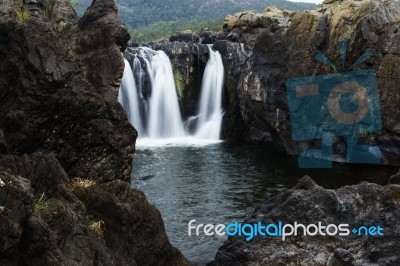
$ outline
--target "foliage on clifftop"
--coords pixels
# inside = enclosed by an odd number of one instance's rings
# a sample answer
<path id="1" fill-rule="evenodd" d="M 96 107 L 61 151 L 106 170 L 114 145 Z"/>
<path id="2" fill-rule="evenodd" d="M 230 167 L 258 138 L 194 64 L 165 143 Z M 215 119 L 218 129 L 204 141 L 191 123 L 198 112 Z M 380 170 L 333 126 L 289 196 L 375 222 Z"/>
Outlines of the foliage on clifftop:
<path id="1" fill-rule="evenodd" d="M 185 30 L 191 30 L 194 32 L 198 32 L 202 29 L 207 28 L 213 31 L 219 31 L 222 29 L 224 20 L 222 19 L 217 20 L 213 21 L 202 21 L 195 19 L 188 21 L 183 20 L 169 21 L 162 21 L 154 23 L 148 26 L 138 28 L 131 31 L 132 40 L 139 44 L 151 41 L 156 41 L 165 38 L 167 38 L 177 32 Z"/>
<path id="2" fill-rule="evenodd" d="M 258 0 L 254 1 L 244 0 L 205 0 L 203 1 L 191 0 L 116 0 L 119 12 L 119 16 L 121 19 L 133 33 L 133 40 L 137 42 L 142 42 L 160 39 L 170 35 L 175 32 L 187 29 L 197 31 L 204 27 L 221 29 L 222 20 L 226 15 L 248 10 L 256 10 L 261 12 L 268 6 L 274 5 L 281 9 L 287 9 L 295 11 L 309 9 L 314 9 L 316 5 L 304 3 L 298 3 L 282 0 Z M 91 0 L 80 0 L 77 10 L 78 14 L 82 15 L 91 2 Z"/>

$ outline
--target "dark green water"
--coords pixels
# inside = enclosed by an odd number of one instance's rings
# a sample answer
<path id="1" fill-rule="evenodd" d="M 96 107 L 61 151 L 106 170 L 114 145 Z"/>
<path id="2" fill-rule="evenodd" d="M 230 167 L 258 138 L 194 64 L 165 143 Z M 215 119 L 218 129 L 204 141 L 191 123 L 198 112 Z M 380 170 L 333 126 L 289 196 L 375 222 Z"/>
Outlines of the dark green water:
<path id="1" fill-rule="evenodd" d="M 255 206 L 264 202 L 278 193 L 294 186 L 300 178 L 307 174 L 313 178 L 319 185 L 328 188 L 335 188 L 346 185 L 356 184 L 362 181 L 367 181 L 386 185 L 390 175 L 396 173 L 398 169 L 368 166 L 356 166 L 336 165 L 331 169 L 326 170 L 304 169 L 299 169 L 297 165 L 297 157 L 278 154 L 266 146 L 259 144 L 255 145 L 224 142 L 223 143 L 200 147 L 192 146 L 179 147 L 175 146 L 167 146 L 155 148 L 138 148 L 133 165 L 134 169 L 132 175 L 134 185 L 145 192 L 149 201 L 161 210 L 167 233 L 173 245 L 180 249 L 187 258 L 202 265 L 210 261 L 224 241 L 226 237 L 188 236 L 188 222 L 195 218 L 197 223 L 227 224 L 235 220 L 242 220 L 253 211 Z"/>

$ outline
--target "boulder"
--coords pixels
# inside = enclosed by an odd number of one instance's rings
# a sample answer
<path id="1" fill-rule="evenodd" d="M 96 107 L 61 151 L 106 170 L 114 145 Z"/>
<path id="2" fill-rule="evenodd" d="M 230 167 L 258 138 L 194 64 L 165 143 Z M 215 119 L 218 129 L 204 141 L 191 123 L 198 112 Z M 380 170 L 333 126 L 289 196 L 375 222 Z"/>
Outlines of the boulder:
<path id="1" fill-rule="evenodd" d="M 206 28 L 202 30 L 199 35 L 200 39 L 200 42 L 203 44 L 214 44 L 217 39 L 219 34 L 211 31 L 207 28 Z"/>
<path id="2" fill-rule="evenodd" d="M 169 243 L 159 211 L 148 203 L 143 192 L 131 188 L 127 182 L 119 181 L 101 184 L 89 179 L 70 179 L 53 154 L 35 153 L 28 156 L 0 156 L 0 240 L 0 265 L 7 265 L 172 265 L 192 265 Z"/>
<path id="3" fill-rule="evenodd" d="M 227 38 L 228 40 L 236 42 L 241 42 L 253 46 L 256 39 L 262 32 L 274 29 L 277 25 L 282 24 L 286 24 L 293 12 L 280 10 L 275 7 L 268 7 L 264 13 L 258 13 L 255 11 L 250 11 L 239 13 L 232 15 L 228 15 L 225 19 L 223 27 L 225 32 L 228 33 Z"/>
<path id="4" fill-rule="evenodd" d="M 352 186 L 348 186 L 332 190 L 325 189 L 315 184 L 310 177 L 303 177 L 295 187 L 263 203 L 244 223 L 255 224 L 261 221 L 263 225 L 280 223 L 292 225 L 296 222 L 305 225 L 322 223 L 323 227 L 332 224 L 349 224 L 350 235 L 343 236 L 335 235 L 331 236 L 327 235 L 304 236 L 301 230 L 297 236 L 289 236 L 284 242 L 281 237 L 267 237 L 258 236 L 247 242 L 243 236 L 230 237 L 219 250 L 215 258 L 209 265 L 278 265 L 396 265 L 400 263 L 400 256 L 397 250 L 400 245 L 400 227 L 397 221 L 400 217 L 400 186 L 396 185 L 382 186 L 365 182 Z M 362 226 L 380 226 L 384 236 L 369 236 L 354 234 L 351 230 Z"/>

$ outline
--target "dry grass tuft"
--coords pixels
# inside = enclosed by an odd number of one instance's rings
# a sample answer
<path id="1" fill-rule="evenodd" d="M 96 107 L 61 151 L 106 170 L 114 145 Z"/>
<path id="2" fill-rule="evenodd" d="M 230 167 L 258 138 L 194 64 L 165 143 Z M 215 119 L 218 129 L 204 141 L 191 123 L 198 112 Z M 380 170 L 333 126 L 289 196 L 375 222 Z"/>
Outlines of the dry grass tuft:
<path id="1" fill-rule="evenodd" d="M 92 186 L 96 184 L 96 181 L 91 179 L 85 179 L 77 177 L 72 179 L 72 184 L 73 188 L 78 187 L 86 188 Z"/>
<path id="2" fill-rule="evenodd" d="M 88 222 L 88 226 L 90 230 L 100 237 L 102 237 L 104 233 L 105 229 L 105 225 L 104 221 L 100 220 L 99 221 L 95 221 L 91 219 L 89 219 Z"/>

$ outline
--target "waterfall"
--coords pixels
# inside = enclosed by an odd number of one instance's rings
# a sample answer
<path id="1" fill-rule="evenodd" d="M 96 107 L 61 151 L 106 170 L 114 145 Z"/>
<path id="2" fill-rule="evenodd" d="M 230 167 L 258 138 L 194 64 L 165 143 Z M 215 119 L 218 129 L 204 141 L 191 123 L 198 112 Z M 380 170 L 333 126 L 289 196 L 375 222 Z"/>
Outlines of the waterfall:
<path id="1" fill-rule="evenodd" d="M 222 111 L 222 99 L 224 75 L 224 68 L 221 56 L 219 52 L 212 49 L 211 45 L 208 45 L 210 56 L 205 69 L 202 82 L 199 116 L 198 121 L 197 129 L 195 136 L 202 139 L 211 139 L 218 140 L 220 137 L 221 126 L 223 114 Z"/>
<path id="2" fill-rule="evenodd" d="M 129 49 L 129 56 L 133 64 L 133 70 L 127 60 L 125 60 L 125 68 L 118 99 L 126 111 L 129 120 L 139 132 L 138 143 L 146 145 L 185 144 L 205 144 L 214 143 L 220 139 L 221 124 L 223 115 L 222 106 L 222 101 L 224 70 L 221 55 L 209 46 L 209 58 L 204 72 L 202 84 L 198 115 L 193 118 L 188 118 L 195 125 L 195 133 L 191 135 L 185 129 L 180 110 L 174 75 L 171 62 L 167 55 L 162 51 L 157 51 L 144 47 Z"/>
<path id="3" fill-rule="evenodd" d="M 129 63 L 126 59 L 124 59 L 125 65 L 123 76 L 118 96 L 118 100 L 121 104 L 125 110 L 127 114 L 129 122 L 135 127 L 140 137 L 144 133 L 143 126 L 139 109 L 139 98 L 134 76 L 133 72 Z"/>
<path id="4" fill-rule="evenodd" d="M 151 63 L 153 77 L 150 77 L 152 82 L 152 94 L 150 100 L 150 109 L 149 118 L 148 137 L 151 138 L 164 138 L 181 137 L 185 135 L 176 92 L 175 82 L 170 60 L 166 54 L 162 51 L 158 51 L 153 57 Z"/>

